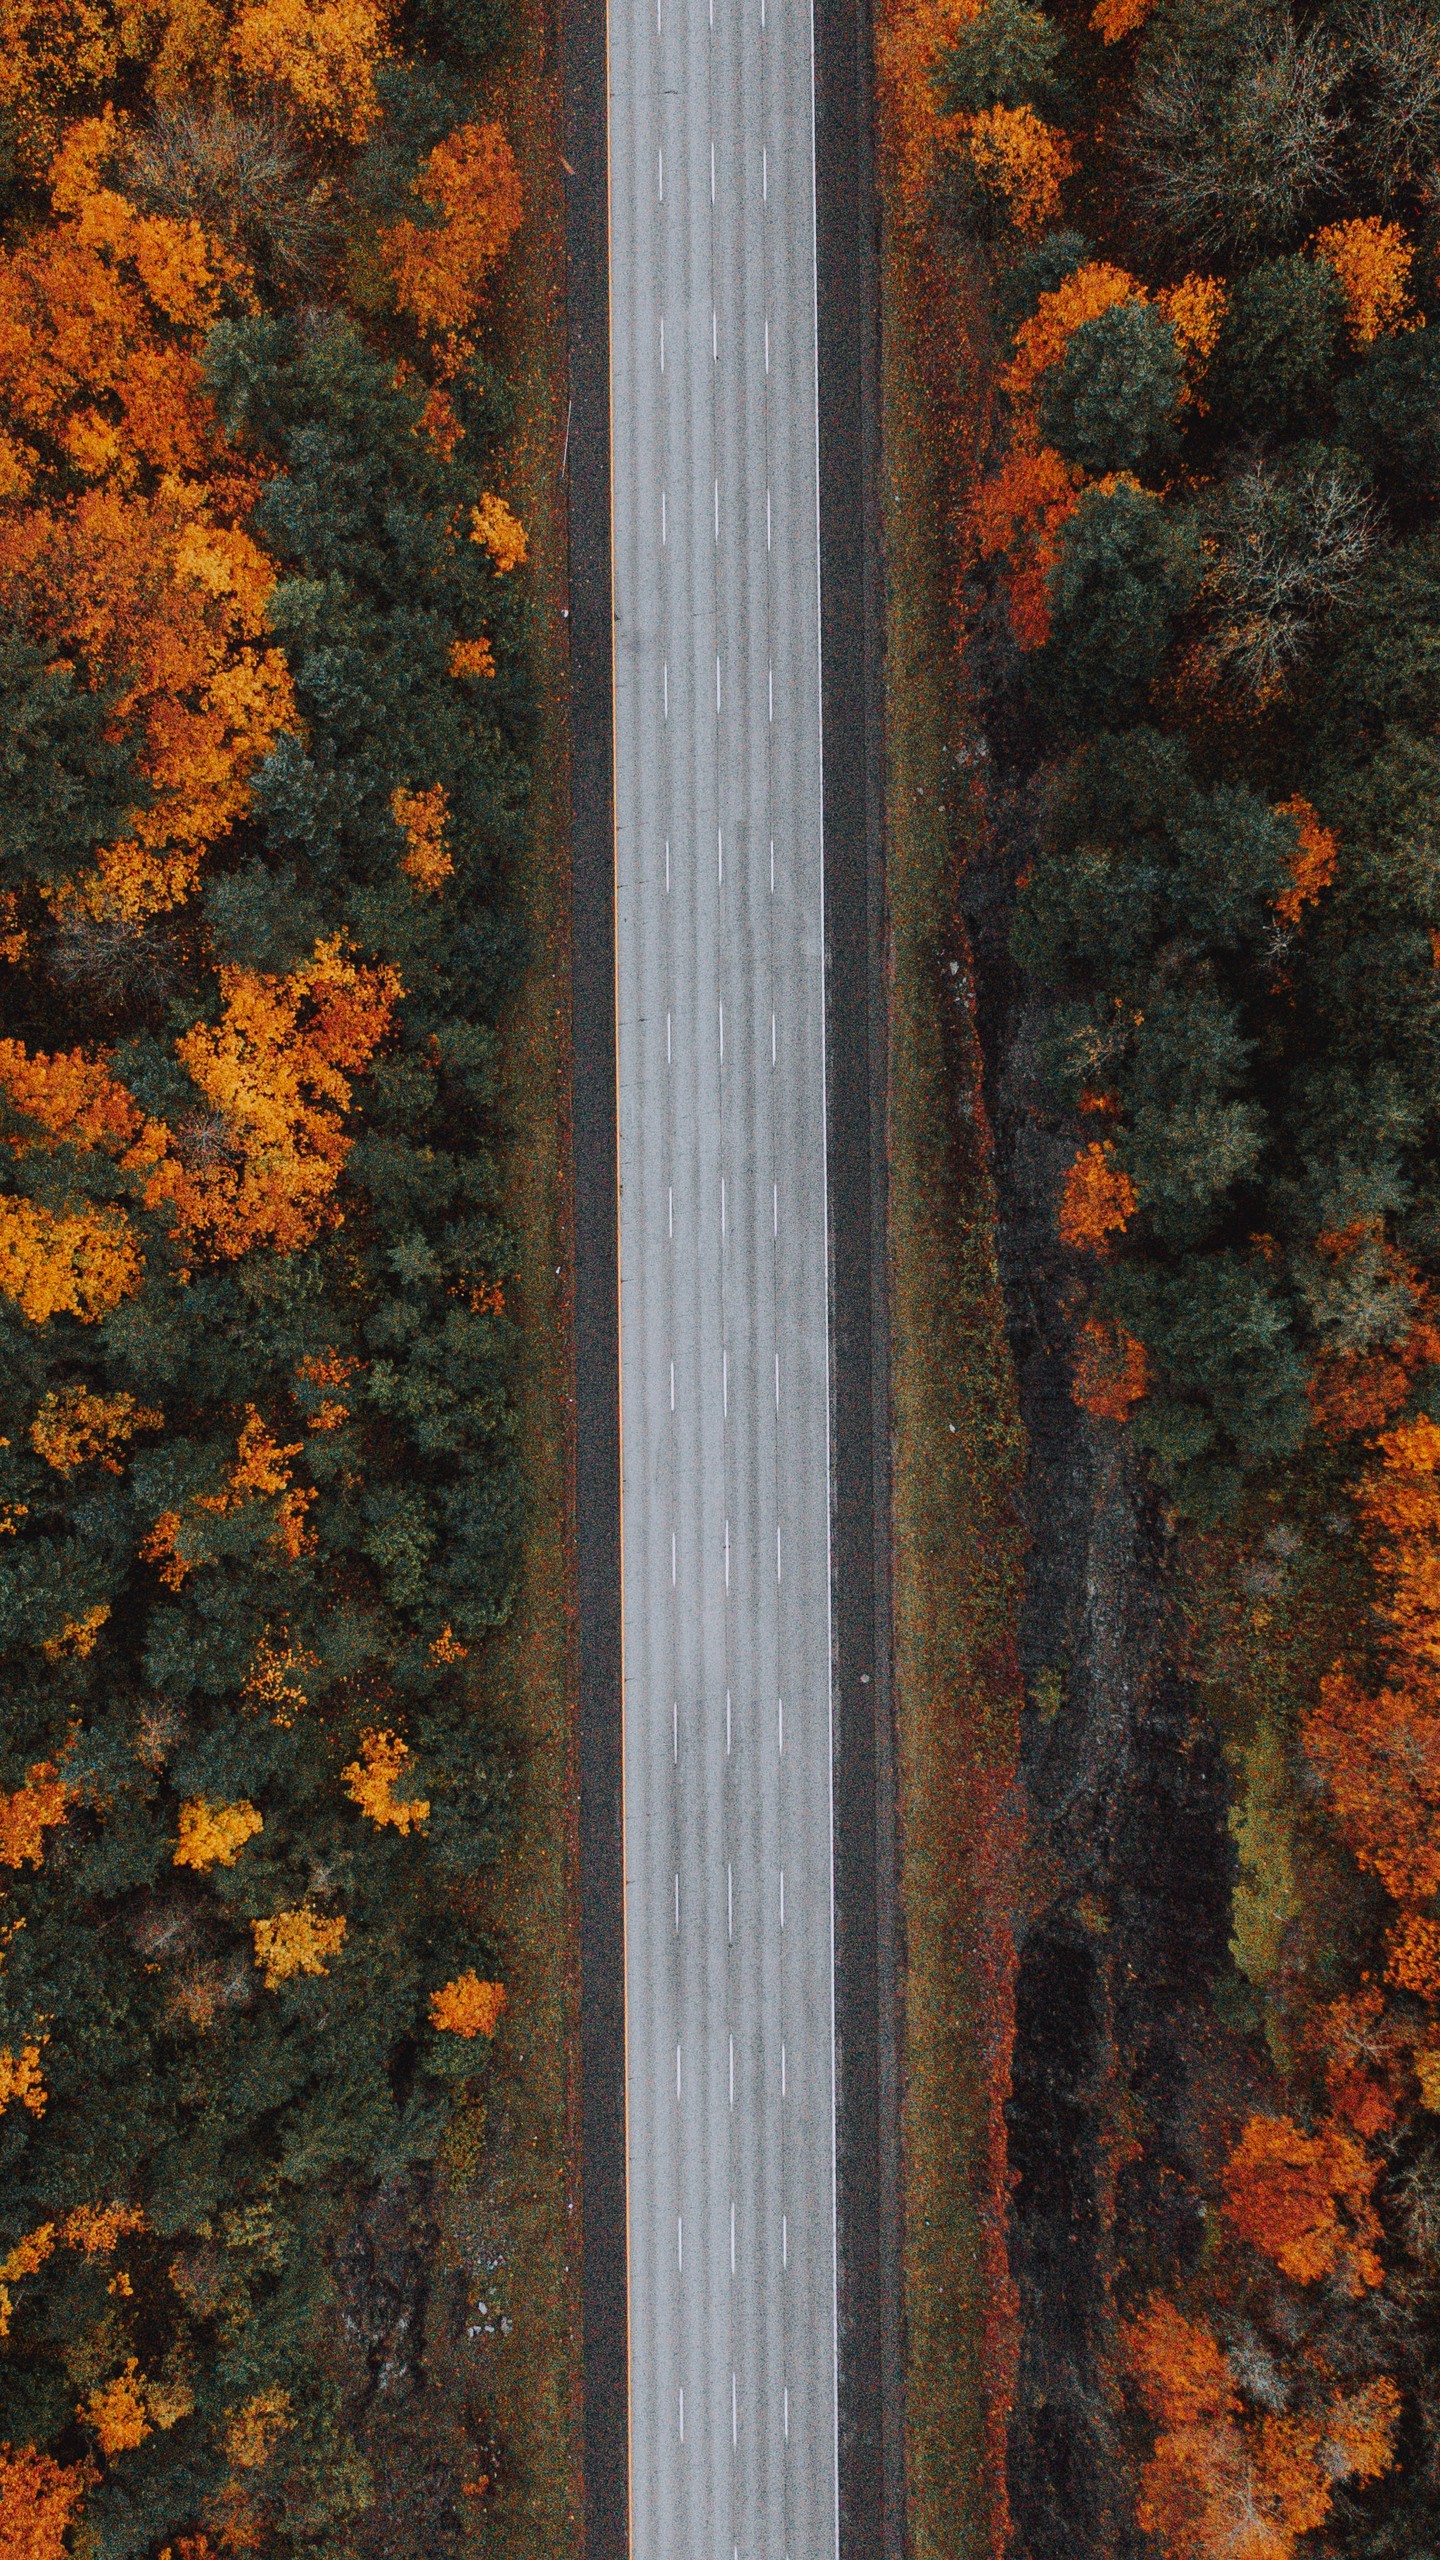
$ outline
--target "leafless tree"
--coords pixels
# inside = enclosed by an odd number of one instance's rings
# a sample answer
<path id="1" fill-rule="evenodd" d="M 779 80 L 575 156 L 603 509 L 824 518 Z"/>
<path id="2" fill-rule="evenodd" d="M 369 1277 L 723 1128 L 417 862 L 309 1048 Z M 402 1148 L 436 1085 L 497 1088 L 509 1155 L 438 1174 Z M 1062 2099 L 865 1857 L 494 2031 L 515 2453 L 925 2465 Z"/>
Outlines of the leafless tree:
<path id="1" fill-rule="evenodd" d="M 1216 666 L 1239 681 L 1256 702 L 1279 696 L 1310 640 L 1319 618 L 1351 589 L 1373 545 L 1374 512 L 1370 501 L 1343 470 L 1329 465 L 1288 482 L 1258 461 L 1229 484 L 1208 529 L 1210 560 L 1203 591 L 1214 617 L 1206 648 Z"/>
<path id="2" fill-rule="evenodd" d="M 97 913 L 77 903 L 64 911 L 55 937 L 53 963 L 57 977 L 108 1015 L 134 1004 L 144 1007 L 160 1001 L 169 990 L 176 963 L 172 937 L 152 919 L 133 919 L 108 910 Z"/>
<path id="3" fill-rule="evenodd" d="M 133 146 L 127 182 L 138 201 L 158 211 L 192 216 L 270 280 L 291 292 L 315 287 L 323 278 L 335 251 L 335 225 L 323 182 L 312 183 L 303 157 L 278 110 L 261 106 L 242 113 L 223 99 L 209 106 L 186 102 L 163 110 Z"/>
<path id="4" fill-rule="evenodd" d="M 1273 2415 L 1282 2415 L 1289 2405 L 1291 2395 L 1282 2366 L 1252 2323 L 1236 2316 L 1226 2327 L 1226 2347 L 1231 2368 L 1242 2389 L 1253 2402 Z"/>
<path id="5" fill-rule="evenodd" d="M 233 1125 L 223 1113 L 197 1111 L 187 1114 L 175 1130 L 176 1153 L 189 1170 L 199 1173 L 238 1168 L 244 1161 L 244 1149 L 238 1142 Z"/>
<path id="6" fill-rule="evenodd" d="M 1390 2194 L 1399 2216 L 1405 2247 L 1428 2271 L 1440 2271 L 1440 2160 L 1428 2152 L 1390 2180 Z"/>
<path id="7" fill-rule="evenodd" d="M 1429 14 L 1386 5 L 1388 0 L 1377 0 L 1357 27 L 1353 41 L 1353 59 L 1358 85 L 1356 158 L 1371 188 L 1383 203 L 1408 186 L 1434 189 L 1437 159 L 1440 155 L 1440 30 Z"/>
<path id="8" fill-rule="evenodd" d="M 1260 13 L 1249 31 L 1208 51 L 1191 36 L 1153 60 L 1138 81 L 1130 151 L 1150 207 L 1166 229 L 1212 251 L 1247 243 L 1278 244 L 1296 236 L 1315 200 L 1337 172 L 1337 144 L 1347 120 L 1337 98 L 1345 67 L 1322 30 L 1299 34 L 1288 13 Z"/>

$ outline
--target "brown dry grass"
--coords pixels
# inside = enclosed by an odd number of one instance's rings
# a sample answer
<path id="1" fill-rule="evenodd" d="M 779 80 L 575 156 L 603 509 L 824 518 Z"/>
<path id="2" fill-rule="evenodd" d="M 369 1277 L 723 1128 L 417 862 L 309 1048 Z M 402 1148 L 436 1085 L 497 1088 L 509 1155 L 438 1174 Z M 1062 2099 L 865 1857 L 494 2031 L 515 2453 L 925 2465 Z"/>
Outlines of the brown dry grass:
<path id="1" fill-rule="evenodd" d="M 907 2497 L 913 2560 L 979 2560 L 1005 2546 L 1005 2432 L 1013 2366 L 1013 2312 L 1004 2249 L 1005 2141 L 1014 1958 L 1009 1916 L 1020 1683 L 1014 1641 L 1023 1548 L 1017 1513 L 1022 1447 L 994 1248 L 995 1204 L 956 878 L 980 818 L 963 759 L 974 728 L 963 697 L 951 597 L 949 512 L 980 430 L 975 418 L 947 413 L 938 384 L 953 380 L 959 313 L 906 225 L 890 222 L 883 266 L 888 812 L 891 957 L 890 1163 L 896 1684 L 906 1976 L 904 2090 Z"/>

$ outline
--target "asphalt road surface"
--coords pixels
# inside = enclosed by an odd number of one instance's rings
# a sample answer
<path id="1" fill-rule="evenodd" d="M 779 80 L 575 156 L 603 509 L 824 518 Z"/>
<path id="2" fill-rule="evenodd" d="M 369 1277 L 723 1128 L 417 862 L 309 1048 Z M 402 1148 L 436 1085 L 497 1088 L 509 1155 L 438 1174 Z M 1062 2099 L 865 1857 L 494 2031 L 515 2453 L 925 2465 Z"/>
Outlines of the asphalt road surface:
<path id="1" fill-rule="evenodd" d="M 830 1531 L 812 29 L 809 0 L 610 0 L 610 185 L 631 2502 L 632 2560 L 819 2560 L 838 2544 Z"/>

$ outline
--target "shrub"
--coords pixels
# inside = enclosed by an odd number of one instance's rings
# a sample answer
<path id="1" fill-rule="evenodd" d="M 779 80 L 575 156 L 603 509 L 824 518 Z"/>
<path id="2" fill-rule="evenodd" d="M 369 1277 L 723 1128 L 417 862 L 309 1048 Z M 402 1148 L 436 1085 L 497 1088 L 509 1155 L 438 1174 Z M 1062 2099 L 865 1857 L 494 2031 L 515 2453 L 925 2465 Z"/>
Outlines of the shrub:
<path id="1" fill-rule="evenodd" d="M 1091 246 L 1080 233 L 1067 229 L 1052 231 L 1008 264 L 997 283 L 997 316 L 1006 335 L 1013 339 L 1014 332 L 1034 314 L 1042 297 L 1054 291 L 1093 258 Z"/>
<path id="2" fill-rule="evenodd" d="M 1300 427 L 1313 434 L 1328 404 L 1331 381 L 1337 368 L 1346 307 L 1343 289 L 1330 266 L 1294 255 L 1270 260 L 1235 281 L 1207 380 L 1207 395 L 1223 418 L 1238 429 L 1282 436 Z"/>
<path id="3" fill-rule="evenodd" d="M 1038 419 L 1044 439 L 1071 461 L 1094 473 L 1136 471 L 1169 448 L 1183 384 L 1183 369 L 1172 326 L 1153 305 L 1132 301 L 1118 304 L 1078 327 L 1060 360 L 1042 379 Z"/>
<path id="4" fill-rule="evenodd" d="M 1110 492 L 1090 491 L 1065 529 L 1059 562 L 1050 579 L 1051 638 L 1031 662 L 1033 684 L 1053 719 L 1069 728 L 1113 727 L 1134 716 L 1160 672 L 1178 621 L 1195 593 L 1199 576 L 1198 548 L 1188 528 L 1173 523 L 1155 498 L 1123 485 Z"/>
<path id="5" fill-rule="evenodd" d="M 1306 1364 L 1295 1338 L 1293 1309 L 1264 1262 L 1227 1251 L 1189 1256 L 1173 1269 L 1148 1260 L 1122 1263 L 1108 1273 L 1101 1303 L 1144 1347 L 1156 1380 L 1146 1401 L 1136 1407 L 1131 1428 L 1182 1506 L 1203 1518 L 1219 1519 L 1232 1510 L 1254 1469 L 1294 1456 L 1311 1424 Z"/>
<path id="6" fill-rule="evenodd" d="M 1356 373 L 1338 387 L 1335 418 L 1341 439 L 1376 470 L 1397 498 L 1432 496 L 1440 489 L 1440 330 L 1425 329 L 1375 342 Z"/>
<path id="7" fill-rule="evenodd" d="M 1050 20 L 1024 0 L 989 0 L 976 16 L 960 27 L 950 48 L 938 61 L 933 78 L 945 112 L 975 112 L 997 106 L 1046 105 L 1056 92 L 1055 68 L 1064 40 Z"/>

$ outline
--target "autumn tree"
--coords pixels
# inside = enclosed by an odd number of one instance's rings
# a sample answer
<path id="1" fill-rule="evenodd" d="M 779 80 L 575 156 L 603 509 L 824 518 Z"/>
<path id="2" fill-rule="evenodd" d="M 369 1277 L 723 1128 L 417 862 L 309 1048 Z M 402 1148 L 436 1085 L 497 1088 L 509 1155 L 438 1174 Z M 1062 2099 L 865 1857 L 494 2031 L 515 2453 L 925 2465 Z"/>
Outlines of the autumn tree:
<path id="1" fill-rule="evenodd" d="M 1323 226 L 1315 238 L 1315 253 L 1335 274 L 1345 298 L 1346 317 L 1352 344 L 1362 348 L 1406 325 L 1410 315 L 1408 287 L 1415 251 L 1402 226 L 1369 215 Z"/>
<path id="2" fill-rule="evenodd" d="M 1297 2543 L 1330 2514 L 1337 2482 L 1383 2478 L 1393 2463 L 1401 2394 L 1387 2378 L 1368 2384 L 1349 2396 L 1331 2390 L 1325 2407 L 1292 2415 L 1247 2410 L 1230 2364 L 1210 2329 L 1157 2295 L 1126 2333 L 1127 2357 L 1156 2438 L 1142 2477 L 1136 2515 L 1143 2529 L 1156 2537 L 1168 2560 L 1208 2560 L 1221 2548 L 1251 2560 L 1292 2560 Z"/>
<path id="3" fill-rule="evenodd" d="M 314 2364 L 345 2196 L 424 2172 L 460 2081 L 483 2080 L 504 1995 L 472 1886 L 503 1840 L 507 1778 L 500 1742 L 475 1726 L 465 1666 L 511 1603 L 519 1512 L 506 1286 L 514 1262 L 492 1150 L 498 1017 L 525 950 L 510 898 L 528 788 L 526 623 L 509 386 L 471 347 L 483 292 L 517 211 L 512 162 L 457 103 L 485 12 L 435 2 L 410 14 L 178 0 L 101 30 L 123 68 L 125 110 L 86 89 L 83 11 L 55 6 L 75 56 L 39 105 L 60 115 L 0 253 L 0 577 L 11 628 L 0 650 L 0 942 L 12 997 L 0 1052 L 0 1870 L 6 1887 L 0 2085 L 13 2219 L 0 2238 L 0 2318 L 16 2413 L 0 2530 L 22 2518 L 25 2560 L 62 2551 L 84 2487 L 86 2533 L 186 2559 L 350 2539 L 372 2494 L 337 2388 Z M 407 222 L 415 235 L 387 277 L 379 243 Z M 428 61 L 386 58 L 425 18 Z M 12 10 L 30 76 L 42 49 Z"/>
<path id="4" fill-rule="evenodd" d="M 356 966 L 334 943 L 318 945 L 312 960 L 282 979 L 240 969 L 221 969 L 222 1017 L 215 1029 L 197 1026 L 176 1044 L 176 1054 L 202 1100 L 193 1118 L 181 1125 L 178 1145 L 145 1177 L 146 1206 L 166 1205 L 180 1236 L 211 1252 L 234 1257 L 262 1241 L 290 1251 L 312 1239 L 328 1207 L 351 1143 L 342 1126 L 356 1072 L 363 1072 L 388 1029 L 401 988 L 396 971 Z"/>
<path id="5" fill-rule="evenodd" d="M 1120 1422 L 1128 1419 L 1133 1407 L 1143 1398 L 1150 1382 L 1149 1362 L 1142 1344 L 1118 1327 L 1092 1315 L 1085 1318 L 1080 1328 L 1075 1357 L 1072 1391 L 1076 1405 L 1096 1419 Z"/>
<path id="6" fill-rule="evenodd" d="M 197 350 L 221 305 L 224 263 L 196 222 L 138 213 L 106 174 L 119 142 L 113 117 L 73 127 L 51 177 L 58 224 L 0 257 L 0 399 L 20 457 L 9 507 L 0 500 L 0 596 L 34 644 L 66 660 L 103 707 L 105 732 L 131 745 L 140 786 L 99 855 L 86 894 L 131 915 L 171 905 L 191 887 L 201 855 L 249 808 L 249 776 L 294 712 L 287 668 L 265 636 L 265 608 L 274 577 L 260 549 L 233 517 L 256 487 L 226 456 L 202 385 Z"/>
<path id="7" fill-rule="evenodd" d="M 492 2038 L 508 2006 L 508 1995 L 503 1983 L 482 1981 L 470 1970 L 464 1975 L 444 1985 L 431 1996 L 430 2011 L 432 2023 L 442 2031 L 468 2041 L 479 2035 Z"/>
<path id="8" fill-rule="evenodd" d="M 374 82 L 375 65 L 387 49 L 389 9 L 381 0 L 279 0 L 243 0 L 229 32 L 227 54 L 241 80 L 254 92 L 279 91 L 302 127 L 315 135 L 357 143 L 367 136 L 378 113 Z"/>
<path id="9" fill-rule="evenodd" d="M 64 2560 L 66 2532 L 78 2514 L 90 2476 L 88 2464 L 62 2465 L 32 2446 L 15 2447 L 0 2444 L 0 2560 Z"/>
<path id="10" fill-rule="evenodd" d="M 1309 2135 L 1287 2118 L 1250 2117 L 1223 2170 L 1225 2211 L 1238 2232 L 1298 2283 L 1308 2284 L 1333 2275 L 1354 2295 L 1382 2283 L 1383 2271 L 1377 2250 L 1381 2230 L 1373 2199 L 1380 2166 L 1344 2127 L 1330 2123 Z"/>
<path id="11" fill-rule="evenodd" d="M 1371 1687 L 1341 1663 L 1327 1673 L 1305 1727 L 1306 1749 L 1325 1777 L 1337 1822 L 1357 1858 L 1399 1903 L 1422 1903 L 1440 1889 L 1440 1481 L 1440 1429 L 1422 1415 L 1379 1436 L 1379 1463 L 1364 1480 L 1360 1506 L 1377 1579 L 1375 1611 L 1389 1668 L 1384 1683 Z"/>
<path id="12" fill-rule="evenodd" d="M 1050 632 L 1049 581 L 1059 559 L 1061 532 L 1079 504 L 1078 475 L 1055 450 L 1016 440 L 997 473 L 981 484 L 970 506 L 970 530 L 980 559 L 1007 558 L 1006 584 L 1011 625 L 1017 642 L 1024 651 L 1042 647 Z"/>
<path id="13" fill-rule="evenodd" d="M 1046 371 L 1061 361 L 1075 332 L 1119 304 L 1143 298 L 1142 290 L 1127 271 L 1103 261 L 1083 260 L 1051 288 L 1040 293 L 1034 310 L 1023 319 L 1015 333 L 1014 353 L 1003 375 L 1003 386 L 1018 412 L 1025 414 Z"/>
<path id="14" fill-rule="evenodd" d="M 1112 1233 L 1123 1231 L 1136 1205 L 1135 1186 L 1127 1171 L 1116 1161 L 1114 1149 L 1108 1142 L 1091 1142 L 1073 1161 L 1064 1180 L 1057 1220 L 1061 1241 L 1074 1250 L 1105 1251 Z"/>
<path id="15" fill-rule="evenodd" d="M 406 218 L 389 229 L 382 247 L 393 280 L 397 303 L 434 342 L 449 370 L 457 370 L 471 350 L 473 329 L 487 279 L 518 229 L 523 209 L 518 168 L 509 142 L 498 122 L 489 121 L 462 126 L 432 150 L 417 181 L 417 195 L 430 220 Z"/>

